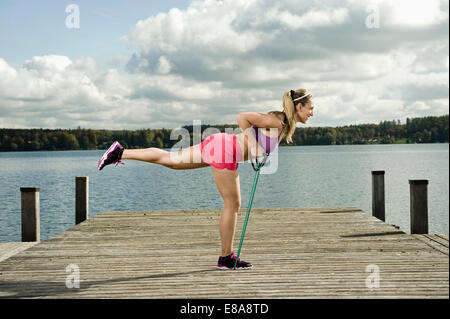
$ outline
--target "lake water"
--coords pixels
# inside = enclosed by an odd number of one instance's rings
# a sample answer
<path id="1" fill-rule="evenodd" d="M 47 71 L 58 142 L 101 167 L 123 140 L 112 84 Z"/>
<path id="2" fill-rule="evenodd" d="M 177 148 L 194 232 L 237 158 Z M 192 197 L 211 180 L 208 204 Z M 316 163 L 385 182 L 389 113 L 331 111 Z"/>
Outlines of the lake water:
<path id="1" fill-rule="evenodd" d="M 109 166 L 100 172 L 96 169 L 97 161 L 104 151 L 57 151 L 51 152 L 22 152 L 0 153 L 0 242 L 21 241 L 21 220 L 20 187 L 40 187 L 41 240 L 45 240 L 73 226 L 75 206 L 75 176 L 89 176 L 90 198 L 90 217 L 105 211 L 173 210 L 182 209 L 221 209 L 223 204 L 209 167 L 199 169 L 180 171 L 149 163 L 130 161 L 117 167 Z M 292 147 L 279 147 L 278 152 L 278 166 L 275 174 L 261 174 L 253 204 L 253 208 L 294 207 L 320 207 L 357 206 L 370 215 L 372 206 L 371 170 L 385 170 L 386 206 L 386 223 L 400 225 L 400 229 L 408 233 L 410 228 L 409 179 L 428 179 L 429 233 L 449 233 L 449 144 L 419 144 L 413 145 L 298 146 Z M 243 209 L 247 206 L 254 173 L 249 163 L 240 163 L 239 168 Z"/>

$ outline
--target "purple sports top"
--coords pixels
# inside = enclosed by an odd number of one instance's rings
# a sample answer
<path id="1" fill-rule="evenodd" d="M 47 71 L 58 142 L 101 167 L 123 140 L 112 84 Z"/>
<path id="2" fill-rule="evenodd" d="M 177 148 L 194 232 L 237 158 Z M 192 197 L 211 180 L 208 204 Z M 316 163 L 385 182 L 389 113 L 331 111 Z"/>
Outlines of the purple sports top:
<path id="1" fill-rule="evenodd" d="M 270 137 L 266 135 L 261 131 L 264 130 L 255 126 L 252 126 L 252 131 L 255 137 L 257 142 L 263 147 L 266 153 L 270 153 L 276 149 L 278 145 L 280 136 L 283 133 L 284 127 L 282 129 L 278 137 Z M 265 144 L 263 141 L 265 137 Z"/>

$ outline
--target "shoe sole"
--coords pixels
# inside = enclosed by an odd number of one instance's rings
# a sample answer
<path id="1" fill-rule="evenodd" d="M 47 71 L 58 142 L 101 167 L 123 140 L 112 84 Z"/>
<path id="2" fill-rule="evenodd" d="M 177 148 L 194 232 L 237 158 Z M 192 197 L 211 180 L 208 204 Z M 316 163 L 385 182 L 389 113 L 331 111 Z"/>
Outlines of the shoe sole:
<path id="1" fill-rule="evenodd" d="M 254 267 L 241 267 L 234 269 L 234 266 L 233 268 L 229 268 L 224 266 L 223 267 L 217 266 L 216 268 L 219 270 L 249 270 L 253 268 Z"/>
<path id="2" fill-rule="evenodd" d="M 116 150 L 119 144 L 116 140 L 110 147 L 103 155 L 100 160 L 98 164 L 98 170 L 102 170 L 103 167 L 101 166 L 103 165 L 105 161 L 112 152 Z"/>

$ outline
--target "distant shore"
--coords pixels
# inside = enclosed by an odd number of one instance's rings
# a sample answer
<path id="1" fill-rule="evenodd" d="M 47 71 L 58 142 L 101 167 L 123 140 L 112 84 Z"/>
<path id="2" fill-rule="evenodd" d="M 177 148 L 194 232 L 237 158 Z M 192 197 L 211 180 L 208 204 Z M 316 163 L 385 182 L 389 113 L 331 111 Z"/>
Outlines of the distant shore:
<path id="1" fill-rule="evenodd" d="M 107 130 L 86 129 L 81 127 L 74 129 L 0 129 L 0 152 L 17 151 L 85 150 L 105 149 L 115 140 L 119 141 L 125 148 L 145 148 L 149 147 L 172 148 L 181 138 L 181 134 L 174 134 L 172 129 Z M 399 120 L 383 121 L 378 124 L 364 124 L 339 127 L 317 127 L 297 128 L 292 138 L 292 143 L 288 144 L 282 139 L 280 146 L 325 145 L 355 145 L 378 144 L 411 144 L 434 143 L 449 143 L 449 115 L 407 119 L 406 124 L 401 124 Z M 223 133 L 228 128 L 238 129 L 237 124 L 231 125 L 202 125 L 194 130 L 192 125 L 183 127 L 184 131 L 189 133 L 192 146 L 194 132 L 204 132 L 205 129 L 214 127 Z M 178 138 L 173 140 L 173 135 Z"/>

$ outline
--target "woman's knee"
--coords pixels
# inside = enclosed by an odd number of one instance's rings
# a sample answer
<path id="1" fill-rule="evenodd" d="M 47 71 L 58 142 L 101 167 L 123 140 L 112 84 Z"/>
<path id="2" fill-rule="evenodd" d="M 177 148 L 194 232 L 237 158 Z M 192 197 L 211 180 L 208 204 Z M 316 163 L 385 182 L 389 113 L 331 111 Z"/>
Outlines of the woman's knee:
<path id="1" fill-rule="evenodd" d="M 235 213 L 238 213 L 241 207 L 241 203 L 240 199 L 236 199 L 232 200 L 229 200 L 224 202 L 224 209 L 232 211 Z"/>

